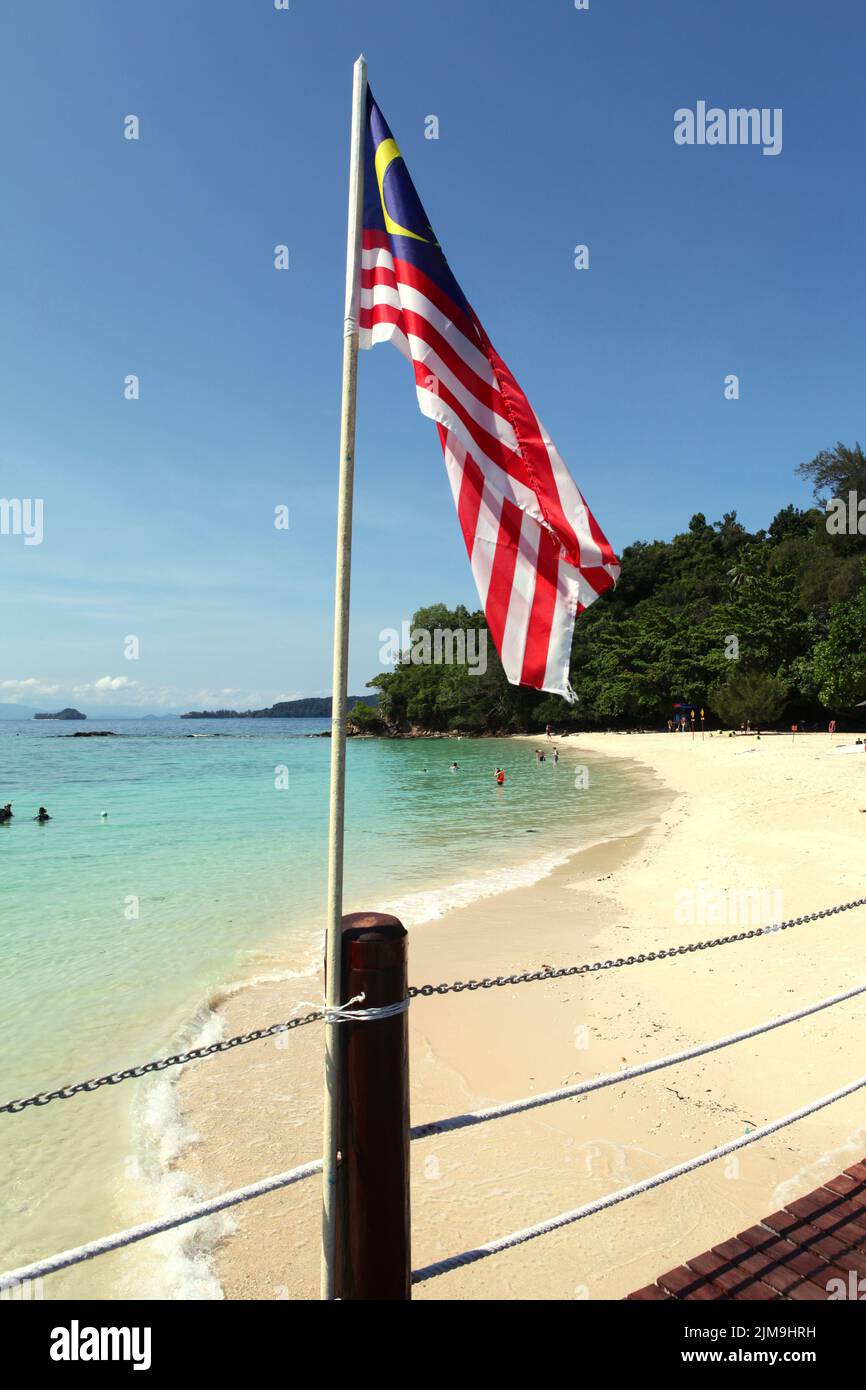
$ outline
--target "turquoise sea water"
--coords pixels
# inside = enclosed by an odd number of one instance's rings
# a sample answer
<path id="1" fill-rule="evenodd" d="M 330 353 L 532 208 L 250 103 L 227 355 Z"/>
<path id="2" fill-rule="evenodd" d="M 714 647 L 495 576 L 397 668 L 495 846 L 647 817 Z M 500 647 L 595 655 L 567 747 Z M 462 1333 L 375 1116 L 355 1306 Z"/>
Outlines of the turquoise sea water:
<path id="1" fill-rule="evenodd" d="M 227 986 L 258 974 L 311 970 L 321 956 L 330 740 L 312 736 L 327 726 L 320 720 L 160 720 L 74 723 L 0 722 L 0 804 L 12 800 L 15 820 L 0 827 L 0 964 L 4 1002 L 0 1019 L 0 1101 L 114 1071 L 188 1044 L 213 1022 L 206 1006 Z M 540 877 L 582 845 L 632 829 L 649 818 L 655 790 L 650 776 L 626 764 L 591 759 L 589 788 L 575 787 L 575 752 L 564 751 L 558 766 L 536 763 L 531 745 L 517 740 L 353 740 L 348 747 L 346 910 L 390 905 L 409 925 L 435 922 L 449 907 Z M 4 1270 L 151 1215 L 154 1196 L 143 1179 L 159 1175 L 154 1113 L 145 1134 L 133 1082 L 0 1119 L 1 1266 Z M 122 1260 L 99 1261 L 47 1281 L 44 1296 L 209 1296 L 211 1288 L 163 1283 L 152 1258 L 142 1259 L 152 1282 L 143 1290 L 133 1252 Z M 114 739 L 74 738 L 76 730 L 114 729 Z M 54 818 L 44 826 L 32 820 L 41 804 Z M 503 789 L 492 780 L 496 764 L 507 770 Z"/>

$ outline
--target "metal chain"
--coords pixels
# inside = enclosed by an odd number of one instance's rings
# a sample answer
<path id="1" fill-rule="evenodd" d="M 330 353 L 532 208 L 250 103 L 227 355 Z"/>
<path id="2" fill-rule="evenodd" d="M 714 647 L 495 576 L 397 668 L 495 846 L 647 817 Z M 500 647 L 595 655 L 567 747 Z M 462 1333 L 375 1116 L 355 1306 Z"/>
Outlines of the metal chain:
<path id="1" fill-rule="evenodd" d="M 0 1107 L 0 1113 L 17 1113 L 31 1106 L 42 1106 L 58 1099 L 67 1099 L 81 1093 L 91 1092 L 107 1085 L 114 1085 L 129 1079 L 142 1077 L 147 1074 L 230 1050 L 238 1046 L 295 1029 L 319 1020 L 324 1016 L 322 1012 L 315 1012 L 305 1016 L 279 1023 L 184 1052 L 87 1081 L 68 1085 L 52 1091 L 38 1093 L 25 1099 L 12 1100 Z"/>
<path id="2" fill-rule="evenodd" d="M 619 958 L 572 966 L 483 979 L 410 987 L 409 998 L 425 997 L 563 978 L 679 956 L 770 934 L 866 905 L 866 897 L 774 924 L 722 937 Z M 0 1105 L 0 1113 L 17 1113 L 33 1106 L 39 1106 L 135 1078 L 219 1053 L 321 1020 L 325 1012 L 318 1011 L 296 1019 L 292 1019 L 168 1057 L 91 1080 L 66 1086 Z"/>
<path id="3" fill-rule="evenodd" d="M 409 989 L 409 997 L 440 995 L 467 990 L 471 991 L 567 977 L 669 958 L 737 942 L 785 930 L 798 925 L 866 905 L 866 897 L 779 923 L 722 937 L 634 955 L 568 967 L 529 972 L 510 976 L 415 987 Z"/>

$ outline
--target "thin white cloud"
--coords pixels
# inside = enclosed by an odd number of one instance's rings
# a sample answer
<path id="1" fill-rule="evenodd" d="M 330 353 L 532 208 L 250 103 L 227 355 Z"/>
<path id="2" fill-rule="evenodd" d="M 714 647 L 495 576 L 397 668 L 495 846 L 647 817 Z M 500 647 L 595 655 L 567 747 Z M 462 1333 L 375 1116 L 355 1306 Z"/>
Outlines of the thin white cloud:
<path id="1" fill-rule="evenodd" d="M 75 696 L 93 696 L 97 698 L 119 691 L 132 691 L 139 683 L 125 676 L 104 676 L 92 682 L 75 685 L 72 689 Z"/>
<path id="2" fill-rule="evenodd" d="M 98 707 L 107 715 L 116 704 L 126 708 L 139 708 L 143 711 L 185 711 L 193 709 L 216 709 L 228 706 L 240 710 L 266 708 L 278 701 L 301 698 L 302 692 L 295 690 L 270 691 L 252 690 L 236 687 L 194 690 L 189 688 L 144 686 L 129 677 L 105 675 L 91 682 L 68 686 L 41 678 L 8 679 L 0 680 L 0 701 L 7 695 L 10 703 L 27 702 L 37 697 L 51 697 L 61 703 L 76 703 L 86 710 L 88 705 Z"/>
<path id="3" fill-rule="evenodd" d="M 113 691 L 125 689 L 138 684 L 125 676 L 104 676 L 96 681 L 93 688 L 97 691 Z"/>
<path id="4" fill-rule="evenodd" d="M 31 677 L 22 680 L 10 679 L 0 681 L 0 690 L 26 695 L 57 695 L 61 686 L 39 679 Z"/>

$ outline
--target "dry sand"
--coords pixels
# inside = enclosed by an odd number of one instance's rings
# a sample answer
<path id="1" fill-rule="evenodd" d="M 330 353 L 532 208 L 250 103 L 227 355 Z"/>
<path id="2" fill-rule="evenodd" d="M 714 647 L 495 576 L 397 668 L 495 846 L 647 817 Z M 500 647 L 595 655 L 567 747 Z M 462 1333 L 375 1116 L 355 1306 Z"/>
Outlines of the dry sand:
<path id="1" fill-rule="evenodd" d="M 540 882 L 461 909 L 411 934 L 411 982 L 464 979 L 633 954 L 793 917 L 864 895 L 862 840 L 866 833 L 866 755 L 830 755 L 827 735 L 744 737 L 606 734 L 563 739 L 564 757 L 579 760 L 581 750 L 635 760 L 653 770 L 669 791 L 668 806 L 651 830 L 583 852 Z M 413 1266 L 418 1267 L 580 1205 L 729 1140 L 863 1075 L 862 1048 L 866 1003 L 858 999 L 720 1052 L 575 1100 L 413 1145 Z M 757 1024 L 866 981 L 866 907 L 734 945 L 588 976 L 416 1000 L 410 1012 L 413 1122 L 417 1123 L 607 1073 Z M 866 1089 L 771 1137 L 648 1194 L 416 1289 L 420 1299 L 617 1299 L 823 1182 L 866 1151 Z M 320 1152 L 321 1028 L 315 1025 L 190 1068 L 179 1080 L 178 1098 L 196 1140 L 180 1161 L 200 1192 L 220 1192 L 305 1161 Z M 212 1264 L 228 1298 L 315 1298 L 318 1286 L 319 1190 L 315 1179 L 239 1208 Z M 237 993 L 222 1006 L 227 1034 L 286 1016 L 287 985 L 268 983 Z M 293 996 L 315 998 L 320 985 L 307 980 Z"/>

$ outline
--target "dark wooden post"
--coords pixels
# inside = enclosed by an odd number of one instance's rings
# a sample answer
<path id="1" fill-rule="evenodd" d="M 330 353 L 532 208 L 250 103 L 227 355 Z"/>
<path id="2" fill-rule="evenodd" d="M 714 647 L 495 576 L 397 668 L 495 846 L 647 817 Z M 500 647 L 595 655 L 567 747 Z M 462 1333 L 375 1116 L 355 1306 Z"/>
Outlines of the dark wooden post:
<path id="1" fill-rule="evenodd" d="M 336 1297 L 345 1300 L 406 1300 L 411 1297 L 410 1268 L 409 1115 L 408 1018 L 406 1011 L 381 1020 L 338 1023 L 339 1039 L 343 1054 L 339 1139 L 341 1159 L 338 1171 Z M 341 1001 L 345 1003 L 361 993 L 365 999 L 354 1008 L 377 1008 L 407 998 L 407 932 L 399 920 L 384 913 L 354 913 L 342 917 Z"/>

